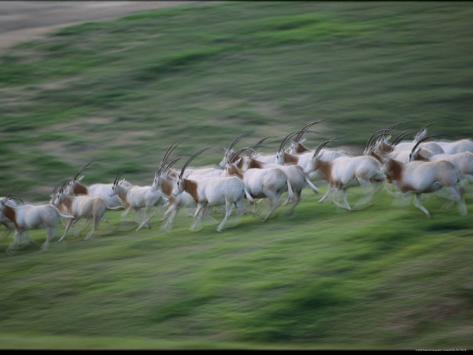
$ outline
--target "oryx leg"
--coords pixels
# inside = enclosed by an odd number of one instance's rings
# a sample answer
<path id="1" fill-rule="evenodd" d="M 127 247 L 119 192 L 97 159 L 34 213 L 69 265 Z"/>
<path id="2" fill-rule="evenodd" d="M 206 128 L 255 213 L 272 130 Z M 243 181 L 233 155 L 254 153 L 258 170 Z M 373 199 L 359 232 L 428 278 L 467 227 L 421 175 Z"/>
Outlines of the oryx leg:
<path id="1" fill-rule="evenodd" d="M 266 195 L 269 201 L 269 206 L 270 210 L 266 216 L 263 220 L 265 222 L 272 216 L 275 211 L 280 205 L 280 197 L 281 195 L 273 191 L 265 191 L 265 195 Z"/>
<path id="2" fill-rule="evenodd" d="M 333 190 L 332 186 L 329 186 L 326 192 L 319 201 L 320 203 L 324 203 L 326 199 L 330 198 L 331 201 L 332 199 Z"/>
<path id="3" fill-rule="evenodd" d="M 300 202 L 301 198 L 301 195 L 302 191 L 298 190 L 294 190 L 294 192 L 293 197 L 294 195 L 293 203 L 288 213 L 288 215 L 292 215 L 293 214 L 295 209 Z"/>
<path id="4" fill-rule="evenodd" d="M 178 211 L 178 209 L 177 205 L 173 204 L 171 204 L 166 211 L 164 215 L 163 220 L 165 221 L 163 226 L 162 229 L 166 231 L 170 230 L 171 226 L 172 228 L 173 222 L 174 220 Z"/>
<path id="5" fill-rule="evenodd" d="M 464 191 L 463 187 L 459 186 L 450 186 L 452 187 L 447 187 L 446 190 L 450 193 L 444 197 L 446 198 L 453 201 L 457 203 L 458 209 L 461 215 L 463 216 L 467 215 L 467 209 L 466 204 L 464 198 Z"/>
<path id="6" fill-rule="evenodd" d="M 416 207 L 426 214 L 429 219 L 431 216 L 430 212 L 421 204 L 420 197 L 421 194 L 417 193 L 414 196 L 414 203 L 415 207 Z"/>
<path id="7" fill-rule="evenodd" d="M 364 180 L 360 180 L 360 183 L 366 195 L 356 202 L 355 207 L 363 207 L 370 204 L 373 199 L 374 195 L 379 191 L 382 186 L 380 183 L 371 183 L 368 181 Z"/>
<path id="8" fill-rule="evenodd" d="M 335 198 L 334 197 L 333 201 L 338 207 L 351 211 L 352 209 L 348 202 L 348 198 L 346 189 L 338 189 L 337 187 L 336 191 L 340 194 L 341 192 L 343 199 L 343 204 L 342 204 Z"/>
<path id="9" fill-rule="evenodd" d="M 16 230 L 13 242 L 11 243 L 7 249 L 7 252 L 14 250 L 21 244 L 23 232 Z"/>
<path id="10" fill-rule="evenodd" d="M 199 217 L 203 214 L 204 205 L 203 203 L 199 203 L 194 214 L 194 221 L 191 227 L 191 231 L 195 231 L 197 226 L 200 222 L 202 218 L 203 217 Z"/>
<path id="11" fill-rule="evenodd" d="M 49 248 L 49 244 L 53 237 L 54 232 L 54 228 L 50 227 L 47 230 L 47 238 L 45 242 L 43 244 L 41 248 L 41 250 L 45 251 L 46 250 Z"/>
<path id="12" fill-rule="evenodd" d="M 224 226 L 226 223 L 232 212 L 233 208 L 233 203 L 228 200 L 226 200 L 225 203 L 225 209 L 226 211 L 225 216 L 219 225 L 217 229 L 218 232 L 222 231 Z"/>
<path id="13" fill-rule="evenodd" d="M 89 233 L 84 240 L 87 240 L 92 239 L 95 237 L 95 233 L 100 223 L 102 218 L 103 218 L 103 214 L 97 213 L 93 215 L 93 227 L 91 231 Z"/>
<path id="14" fill-rule="evenodd" d="M 127 221 L 127 220 L 126 216 L 127 217 L 132 208 L 131 206 L 128 206 L 125 210 L 121 215 L 122 220 L 123 222 Z"/>
<path id="15" fill-rule="evenodd" d="M 137 228 L 136 231 L 139 231 L 142 227 L 146 225 L 148 229 L 150 226 L 148 222 L 153 216 L 156 212 L 157 211 L 152 211 L 154 212 L 150 213 L 150 207 L 148 206 L 143 210 L 142 208 L 142 213 L 143 219 L 141 223 Z"/>
<path id="16" fill-rule="evenodd" d="M 243 200 L 239 200 L 236 202 L 235 203 L 237 210 L 238 215 L 241 216 L 245 213 L 244 209 Z"/>
<path id="17" fill-rule="evenodd" d="M 69 219 L 66 224 L 66 226 L 64 232 L 62 236 L 58 241 L 59 242 L 61 242 L 65 237 L 70 228 L 71 228 L 72 224 L 79 220 L 80 219 Z"/>

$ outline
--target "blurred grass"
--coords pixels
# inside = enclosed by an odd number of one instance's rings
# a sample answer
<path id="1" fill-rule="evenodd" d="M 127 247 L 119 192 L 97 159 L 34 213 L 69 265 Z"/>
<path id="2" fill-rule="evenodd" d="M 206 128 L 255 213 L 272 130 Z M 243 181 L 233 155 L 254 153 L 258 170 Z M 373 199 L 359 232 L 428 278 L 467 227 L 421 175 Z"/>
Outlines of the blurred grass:
<path id="1" fill-rule="evenodd" d="M 100 161 L 89 173 L 89 180 L 110 180 L 118 173 L 126 173 L 131 181 L 148 182 L 164 148 L 175 141 L 181 144 L 180 153 L 187 154 L 198 146 L 210 143 L 215 147 L 195 164 L 213 163 L 220 156 L 222 147 L 239 132 L 248 131 L 254 139 L 268 134 L 277 138 L 313 119 L 325 119 L 319 135 L 311 136 L 309 144 L 315 145 L 322 136 L 338 137 L 339 144 L 361 146 L 373 130 L 401 121 L 401 128 L 416 128 L 432 120 L 432 134 L 449 139 L 471 136 L 472 85 L 471 22 L 473 7 L 466 3 L 382 3 L 378 4 L 325 2 L 245 2 L 237 3 L 190 6 L 142 13 L 112 21 L 87 23 L 63 29 L 43 39 L 18 45 L 0 58 L 0 101 L 2 112 L 0 149 L 7 158 L 1 165 L 7 173 L 0 175 L 0 184 L 9 191 L 19 172 L 23 176 L 14 189 L 26 198 L 44 198 L 44 191 L 90 158 Z M 36 159 L 39 154 L 48 158 Z"/>
<path id="2" fill-rule="evenodd" d="M 172 232 L 166 234 L 158 230 L 159 218 L 154 218 L 152 230 L 133 231 L 133 223 L 120 222 L 119 213 L 109 213 L 95 240 L 83 242 L 84 234 L 78 234 L 83 225 L 76 227 L 63 245 L 54 243 L 46 254 L 39 251 L 39 243 L 44 242 L 44 231 L 31 233 L 36 244 L 12 256 L 0 255 L 0 264 L 3 286 L 0 296 L 2 347 L 73 348 L 320 348 L 471 348 L 472 293 L 470 256 L 473 246 L 471 217 L 460 217 L 456 210 L 445 210 L 437 198 L 426 199 L 425 203 L 435 217 L 429 220 L 412 207 L 393 206 L 391 197 L 381 192 L 376 198 L 374 206 L 365 210 L 348 213 L 329 205 L 320 205 L 309 192 L 293 216 L 287 216 L 287 208 L 281 209 L 275 218 L 266 223 L 253 216 L 243 216 L 239 222 L 233 219 L 224 233 L 215 232 L 216 222 L 208 221 L 199 232 L 189 232 L 190 219 L 183 210 Z M 363 195 L 356 189 L 350 192 L 350 200 L 354 201 Z M 4 237 L 0 242 L 0 249 L 6 248 L 10 240 Z M 222 219 L 222 213 L 215 213 L 215 219 Z M 470 212 L 473 206 L 469 198 Z"/>
<path id="3" fill-rule="evenodd" d="M 214 164 L 220 159 L 223 147 L 240 132 L 252 132 L 247 141 L 269 135 L 279 137 L 313 119 L 324 119 L 320 134 L 310 137 L 308 145 L 315 145 L 321 136 L 338 136 L 340 144 L 361 146 L 373 130 L 401 121 L 404 128 L 414 128 L 433 120 L 432 133 L 445 138 L 471 137 L 472 80 L 471 23 L 473 7 L 467 3 L 243 2 L 208 6 L 197 5 L 138 14 L 117 20 L 69 27 L 43 39 L 19 45 L 0 58 L 0 142 L 2 195 L 12 191 L 26 199 L 46 199 L 51 187 L 91 158 L 98 161 L 87 171 L 86 183 L 111 181 L 119 172 L 135 183 L 149 183 L 166 145 L 177 142 L 182 155 L 208 144 L 214 147 L 195 164 Z M 308 193 L 292 218 L 281 213 L 267 224 L 246 216 L 219 235 L 214 222 L 195 234 L 188 231 L 190 220 L 183 212 L 171 234 L 159 232 L 157 217 L 152 230 L 135 233 L 131 224 L 120 224 L 118 213 L 109 213 L 96 240 L 85 242 L 72 236 L 62 245 L 53 245 L 47 254 L 38 252 L 38 244 L 12 257 L 0 254 L 0 273 L 4 287 L 0 293 L 0 344 L 5 348 L 110 348 L 249 347 L 282 348 L 368 348 L 471 347 L 473 329 L 471 269 L 472 219 L 444 209 L 435 198 L 425 201 L 435 216 L 429 220 L 413 207 L 393 206 L 390 197 L 380 193 L 373 208 L 348 214 L 328 205 L 321 205 Z M 43 231 L 31 233 L 37 244 L 44 240 Z M 11 240 L 3 236 L 0 249 L 5 249 Z"/>

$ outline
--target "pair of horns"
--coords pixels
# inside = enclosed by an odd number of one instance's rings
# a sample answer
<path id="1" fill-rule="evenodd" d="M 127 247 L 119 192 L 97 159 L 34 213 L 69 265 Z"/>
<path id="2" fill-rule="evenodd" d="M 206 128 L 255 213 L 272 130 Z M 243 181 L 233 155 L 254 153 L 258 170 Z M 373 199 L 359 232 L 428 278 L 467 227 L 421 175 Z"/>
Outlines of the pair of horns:
<path id="1" fill-rule="evenodd" d="M 235 152 L 234 152 L 229 156 L 227 161 L 230 162 L 234 161 L 238 156 L 245 152 L 255 152 L 255 149 L 263 145 L 263 142 L 272 137 L 265 137 L 256 142 L 256 143 L 246 147 L 244 147 Z"/>
<path id="2" fill-rule="evenodd" d="M 177 148 L 177 144 L 171 144 L 167 149 L 163 157 L 160 165 L 156 173 L 157 177 L 158 176 L 163 172 L 167 171 L 171 166 L 177 162 L 180 158 L 177 158 L 168 163 L 168 160 L 173 151 Z"/>
<path id="3" fill-rule="evenodd" d="M 310 131 L 309 128 L 316 124 L 321 122 L 321 120 L 317 120 L 319 121 L 314 121 L 307 124 L 299 130 L 299 132 L 293 140 L 296 142 L 300 142 L 305 133 Z"/>
<path id="4" fill-rule="evenodd" d="M 433 136 L 427 136 L 423 137 L 419 140 L 416 143 L 412 149 L 409 156 L 409 160 L 411 161 L 412 155 L 413 157 L 415 151 L 416 151 L 420 144 L 424 142 L 433 138 Z"/>
<path id="5" fill-rule="evenodd" d="M 285 136 L 281 142 L 279 147 L 278 152 L 282 152 L 285 147 L 290 140 L 294 137 L 295 137 L 294 142 L 299 142 L 302 138 L 304 134 L 308 131 L 310 127 L 322 121 L 314 121 L 305 125 L 305 126 L 298 130 L 290 133 L 286 136 Z"/>
<path id="6" fill-rule="evenodd" d="M 205 147 L 190 156 L 184 164 L 179 175 L 179 179 L 181 179 L 187 167 L 193 159 L 205 151 L 209 149 L 209 147 Z"/>
<path id="7" fill-rule="evenodd" d="M 318 157 L 318 156 L 324 147 L 325 147 L 330 143 L 334 141 L 336 139 L 328 139 L 330 140 L 326 140 L 319 144 L 316 148 L 313 155 L 313 159 Z"/>
<path id="8" fill-rule="evenodd" d="M 90 161 L 81 167 L 79 171 L 75 174 L 72 180 L 75 181 L 76 181 L 78 177 L 82 174 L 82 172 L 94 162 L 94 160 L 92 160 Z"/>

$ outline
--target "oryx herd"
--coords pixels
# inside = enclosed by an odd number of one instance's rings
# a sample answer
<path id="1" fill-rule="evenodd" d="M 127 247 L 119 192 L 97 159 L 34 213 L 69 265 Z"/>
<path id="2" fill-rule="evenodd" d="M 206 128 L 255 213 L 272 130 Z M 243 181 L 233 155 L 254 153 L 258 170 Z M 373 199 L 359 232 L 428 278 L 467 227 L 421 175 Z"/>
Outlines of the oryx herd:
<path id="1" fill-rule="evenodd" d="M 448 142 L 444 141 L 435 141 L 427 135 L 427 128 L 423 128 L 410 140 L 405 140 L 409 133 L 405 131 L 393 138 L 393 128 L 381 129 L 371 135 L 361 155 L 352 155 L 341 149 L 331 149 L 327 147 L 333 140 L 324 140 L 312 151 L 304 145 L 304 137 L 318 121 L 314 121 L 284 137 L 274 155 L 256 152 L 269 137 L 264 138 L 253 144 L 239 149 L 235 147 L 245 135 L 237 136 L 225 150 L 222 160 L 214 166 L 190 167 L 190 163 L 208 148 L 204 148 L 189 156 L 180 169 L 173 168 L 180 158 L 172 156 L 177 146 L 173 144 L 166 151 L 150 186 L 137 186 L 118 176 L 113 183 L 86 185 L 82 183 L 84 167 L 73 177 L 54 189 L 48 204 L 27 204 L 12 195 L 0 199 L 0 223 L 10 230 L 15 231 L 15 239 L 10 248 L 18 246 L 26 232 L 32 229 L 43 228 L 47 230 L 47 237 L 42 248 L 47 249 L 59 221 L 65 219 L 65 228 L 59 242 L 65 238 L 72 225 L 83 219 L 92 221 L 92 227 L 86 239 L 93 237 L 107 210 L 125 209 L 123 219 L 131 210 L 139 217 L 137 231 L 144 227 L 150 228 L 150 221 L 160 205 L 165 209 L 162 221 L 164 230 L 170 229 L 179 210 L 183 207 L 192 212 L 194 220 L 191 229 L 195 230 L 209 214 L 211 207 L 224 206 L 225 214 L 216 231 L 222 231 L 235 206 L 240 216 L 244 212 L 256 214 L 256 203 L 267 198 L 270 210 L 263 216 L 264 221 L 270 218 L 281 204 L 282 194 L 288 193 L 284 204 L 291 204 L 290 214 L 300 202 L 303 189 L 308 188 L 318 194 L 315 181 L 323 181 L 329 186 L 319 202 L 332 202 L 336 205 L 347 210 L 352 210 L 347 198 L 347 189 L 353 186 L 361 186 L 365 194 L 355 206 L 362 207 L 369 205 L 375 193 L 385 185 L 388 192 L 400 196 L 413 195 L 415 206 L 430 217 L 430 212 L 421 204 L 421 194 L 443 191 L 442 196 L 457 203 L 461 215 L 467 215 L 464 184 L 473 180 L 473 141 L 469 139 Z M 245 210 L 244 199 L 251 205 Z"/>

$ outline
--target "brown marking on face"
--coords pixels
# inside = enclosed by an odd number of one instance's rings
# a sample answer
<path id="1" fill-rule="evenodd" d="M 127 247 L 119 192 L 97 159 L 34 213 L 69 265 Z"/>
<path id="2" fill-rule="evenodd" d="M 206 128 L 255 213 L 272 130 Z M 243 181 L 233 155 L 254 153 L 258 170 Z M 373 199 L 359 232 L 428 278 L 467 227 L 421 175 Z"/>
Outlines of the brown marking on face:
<path id="1" fill-rule="evenodd" d="M 172 196 L 173 185 L 172 185 L 171 181 L 163 179 L 161 179 L 160 182 L 160 187 L 163 193 L 167 196 Z"/>
<path id="2" fill-rule="evenodd" d="M 20 229 L 17 223 L 16 217 L 16 213 L 15 209 L 7 205 L 5 205 L 4 214 L 15 226 L 16 229 Z"/>
<path id="3" fill-rule="evenodd" d="M 242 169 L 243 165 L 243 159 L 240 159 L 236 165 L 238 168 L 238 169 Z"/>
<path id="4" fill-rule="evenodd" d="M 392 152 L 393 150 L 394 152 L 394 146 L 389 144 L 384 143 L 386 142 L 381 142 L 381 144 L 379 146 L 380 151 L 384 154 L 387 154 Z"/>
<path id="5" fill-rule="evenodd" d="M 196 203 L 198 203 L 199 199 L 198 201 L 197 183 L 194 181 L 186 179 L 183 179 L 183 190 L 190 194 Z"/>
<path id="6" fill-rule="evenodd" d="M 252 168 L 260 169 L 263 168 L 263 163 L 255 159 L 250 159 L 250 163 L 249 161 L 248 167 L 249 169 Z"/>
<path id="7" fill-rule="evenodd" d="M 241 179 L 243 179 L 243 174 L 239 168 L 238 170 L 238 167 L 234 165 L 230 165 L 227 169 L 227 173 L 231 176 L 236 176 L 240 178 Z"/>
<path id="8" fill-rule="evenodd" d="M 86 186 L 83 185 L 78 182 L 75 182 L 74 185 L 73 190 L 73 194 L 76 195 L 86 195 L 88 194 L 88 190 Z"/>
<path id="9" fill-rule="evenodd" d="M 295 153 L 299 154 L 302 153 L 307 152 L 310 150 L 308 149 L 304 146 L 304 145 L 300 143 L 296 143 Z"/>
<path id="10" fill-rule="evenodd" d="M 284 153 L 283 158 L 285 164 L 293 165 L 297 164 L 298 160 L 298 157 L 287 153 Z"/>

